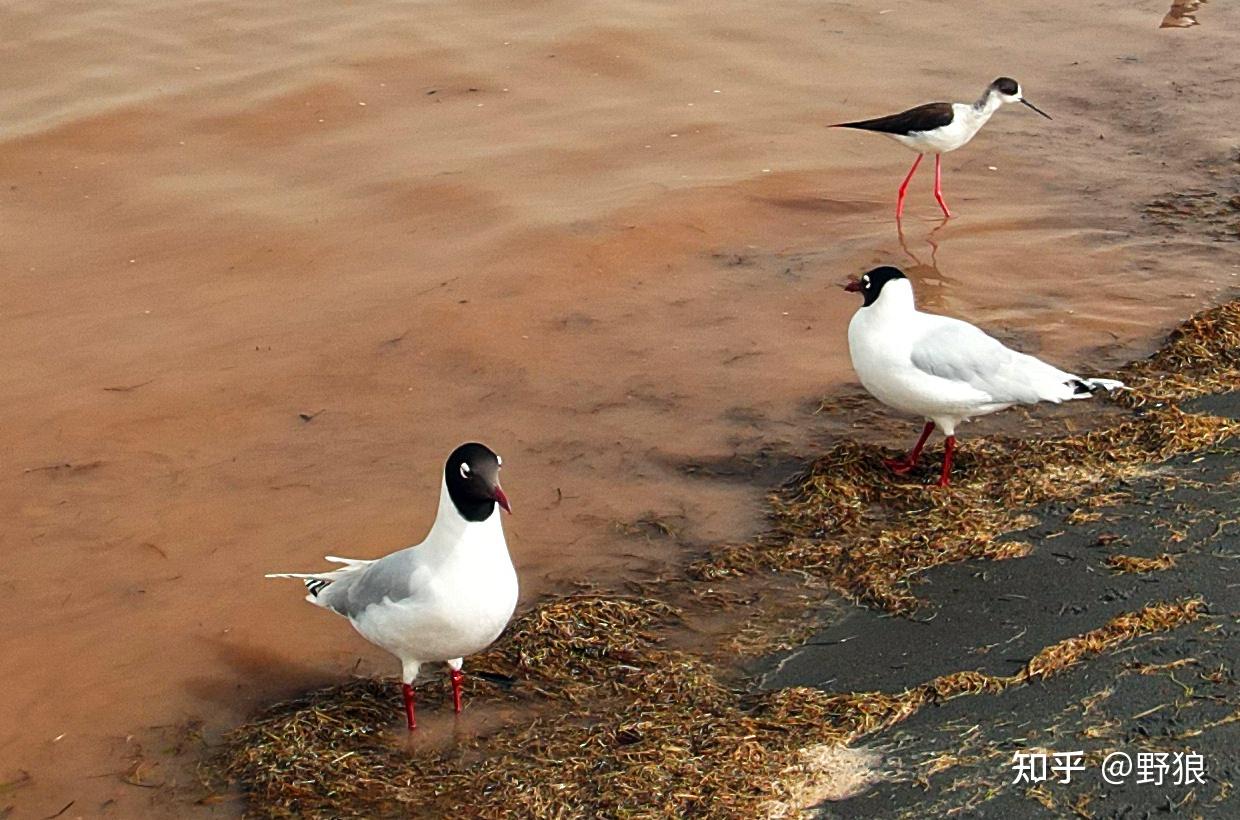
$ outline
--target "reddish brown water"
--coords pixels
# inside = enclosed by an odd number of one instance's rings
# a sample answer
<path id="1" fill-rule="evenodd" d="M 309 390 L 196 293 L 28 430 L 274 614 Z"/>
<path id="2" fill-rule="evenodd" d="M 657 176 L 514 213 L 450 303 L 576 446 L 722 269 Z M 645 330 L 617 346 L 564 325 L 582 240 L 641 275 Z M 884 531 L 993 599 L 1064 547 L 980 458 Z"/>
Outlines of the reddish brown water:
<path id="1" fill-rule="evenodd" d="M 1214 180 L 1197 161 L 1225 157 L 1240 14 L 1216 4 L 1205 27 L 1160 31 L 1157 4 L 991 3 L 717 3 L 710 9 L 629 0 L 600 9 L 571 2 L 453 3 L 27 2 L 0 7 L 0 212 L 4 278 L 0 381 L 4 697 L 0 702 L 0 785 L 0 812 L 29 817 L 147 813 L 185 814 L 120 778 L 144 732 L 198 717 L 216 731 L 268 700 L 361 671 L 394 671 L 393 662 L 264 571 L 314 569 L 325 552 L 370 558 L 420 539 L 433 517 L 440 460 L 458 441 L 477 437 L 501 451 L 516 515 L 505 521 L 526 599 L 580 580 L 605 584 L 672 565 L 681 549 L 625 526 L 651 513 L 673 522 L 690 543 L 738 540 L 761 526 L 761 488 L 686 478 L 679 464 L 769 445 L 804 449 L 818 424 L 805 408 L 851 379 L 843 330 L 856 303 L 834 285 L 869 265 L 893 261 L 911 270 L 926 306 L 971 317 L 1068 367 L 1102 367 L 1148 349 L 1165 328 L 1238 282 L 1228 245 L 1146 229 L 1137 206 L 1153 195 Z M 1054 123 L 1020 109 L 1002 111 L 972 145 L 945 160 L 945 191 L 959 217 L 940 227 L 926 174 L 915 182 L 901 239 L 891 217 L 895 189 L 912 156 L 883 138 L 821 127 L 947 95 L 970 100 L 999 72 L 1017 77 Z"/>

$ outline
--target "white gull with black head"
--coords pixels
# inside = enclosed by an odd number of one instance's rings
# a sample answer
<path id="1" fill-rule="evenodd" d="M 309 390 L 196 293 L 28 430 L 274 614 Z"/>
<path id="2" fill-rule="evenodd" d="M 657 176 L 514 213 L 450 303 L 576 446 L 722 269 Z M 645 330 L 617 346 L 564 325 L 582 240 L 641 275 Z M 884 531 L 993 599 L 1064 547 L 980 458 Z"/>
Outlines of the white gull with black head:
<path id="1" fill-rule="evenodd" d="M 372 561 L 328 556 L 326 560 L 347 565 L 342 569 L 318 573 L 280 573 L 266 576 L 303 579 L 309 592 L 307 601 L 345 616 L 365 638 L 396 656 L 402 663 L 402 682 L 412 684 L 424 662 L 446 662 L 455 673 L 461 669 L 463 658 L 486 648 L 499 636 L 513 614 L 518 596 L 518 583 L 501 524 L 499 509 L 512 510 L 499 481 L 502 459 L 483 444 L 467 443 L 455 449 L 444 464 L 437 516 L 423 542 Z"/>
<path id="2" fill-rule="evenodd" d="M 1080 377 L 1030 356 L 1011 349 L 973 325 L 961 320 L 916 310 L 911 283 L 899 269 L 887 266 L 873 269 L 847 285 L 845 289 L 862 294 L 864 302 L 851 319 L 848 330 L 849 351 L 853 367 L 863 386 L 881 402 L 902 412 L 924 417 L 951 438 L 960 422 L 1017 405 L 1088 398 L 1093 390 L 1123 388 L 1119 381 Z"/>

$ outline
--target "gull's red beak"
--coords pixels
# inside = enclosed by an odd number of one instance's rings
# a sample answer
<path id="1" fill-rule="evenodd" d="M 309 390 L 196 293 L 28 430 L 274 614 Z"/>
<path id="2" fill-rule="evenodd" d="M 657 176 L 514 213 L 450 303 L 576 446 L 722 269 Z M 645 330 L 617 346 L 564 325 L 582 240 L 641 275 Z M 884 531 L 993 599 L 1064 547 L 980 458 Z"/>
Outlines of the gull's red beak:
<path id="1" fill-rule="evenodd" d="M 859 279 L 851 279 L 846 284 L 842 285 L 843 289 L 848 292 L 862 292 L 863 286 Z"/>
<path id="2" fill-rule="evenodd" d="M 497 485 L 494 490 L 494 499 L 504 510 L 510 514 L 512 514 L 512 508 L 508 499 L 501 487 Z"/>

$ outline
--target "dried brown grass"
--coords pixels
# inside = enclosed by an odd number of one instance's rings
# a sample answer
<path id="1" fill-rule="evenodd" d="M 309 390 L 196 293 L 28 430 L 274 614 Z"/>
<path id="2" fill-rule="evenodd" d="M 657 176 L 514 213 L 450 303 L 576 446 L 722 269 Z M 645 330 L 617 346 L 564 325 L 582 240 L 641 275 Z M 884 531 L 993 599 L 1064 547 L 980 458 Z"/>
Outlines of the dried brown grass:
<path id="1" fill-rule="evenodd" d="M 805 769 L 804 750 L 818 744 L 843 745 L 898 723 L 929 703 L 1003 689 L 1051 676 L 1140 635 L 1171 629 L 1200 618 L 1204 605 L 1199 599 L 1157 604 L 1116 617 L 1105 626 L 1045 648 L 1017 675 L 995 676 L 973 671 L 956 672 L 899 693 L 863 692 L 833 694 L 798 687 L 748 696 L 721 684 L 720 670 L 685 652 L 664 650 L 648 628 L 668 618 L 671 608 L 656 600 L 577 596 L 569 607 L 558 601 L 535 608 L 499 646 L 479 659 L 479 666 L 510 669 L 531 686 L 514 693 L 473 678 L 469 695 L 472 701 L 536 698 L 554 707 L 553 715 L 504 728 L 489 737 L 463 742 L 451 752 L 414 754 L 402 742 L 395 684 L 360 679 L 278 705 L 230 735 L 220 756 L 210 763 L 212 779 L 241 782 L 251 814 L 265 817 L 434 816 L 467 807 L 471 816 L 733 817 L 786 812 L 810 793 L 794 774 Z M 617 622 L 633 625 L 632 633 L 616 636 Z"/>
<path id="2" fill-rule="evenodd" d="M 1230 392 L 1240 388 L 1240 300 L 1234 300 L 1194 315 L 1171 332 L 1163 346 L 1153 355 L 1122 368 L 1116 375 L 1133 389 L 1118 398 L 1121 403 L 1131 407 L 1139 407 L 1161 402 L 1181 401 L 1201 395 Z"/>
<path id="3" fill-rule="evenodd" d="M 733 547 L 693 565 L 689 571 L 699 579 L 715 579 L 757 571 L 793 569 L 826 577 L 837 589 L 859 601 L 894 612 L 908 613 L 918 605 L 910 586 L 916 575 L 936 565 L 976 558 L 1002 559 L 1026 555 L 1029 546 L 998 538 L 1026 524 L 1028 511 L 1042 502 L 1071 500 L 1115 481 L 1140 475 L 1154 462 L 1213 446 L 1240 432 L 1240 422 L 1189 413 L 1171 405 L 1104 422 L 1097 430 L 1047 439 L 1017 439 L 1005 436 L 971 439 L 957 465 L 955 482 L 948 489 L 931 488 L 919 481 L 894 478 L 882 466 L 883 453 L 851 441 L 839 441 L 815 461 L 799 482 L 773 499 L 773 531 L 756 543 Z"/>
<path id="4" fill-rule="evenodd" d="M 1155 557 L 1143 557 L 1120 554 L 1109 555 L 1106 562 L 1114 570 L 1119 573 L 1130 574 L 1143 574 L 1158 571 L 1163 571 L 1174 567 L 1177 561 L 1177 556 L 1164 552 Z"/>

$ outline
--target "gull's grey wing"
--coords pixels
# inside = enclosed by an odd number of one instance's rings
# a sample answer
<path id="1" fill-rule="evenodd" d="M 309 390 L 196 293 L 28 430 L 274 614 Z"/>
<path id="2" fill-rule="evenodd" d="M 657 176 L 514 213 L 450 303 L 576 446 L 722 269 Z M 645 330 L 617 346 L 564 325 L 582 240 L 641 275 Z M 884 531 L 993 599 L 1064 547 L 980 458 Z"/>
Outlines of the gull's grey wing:
<path id="1" fill-rule="evenodd" d="M 1053 397 L 1046 394 L 1048 385 L 1059 385 L 1072 377 L 1035 358 L 1010 349 L 975 326 L 947 317 L 935 317 L 937 321 L 915 341 L 911 355 L 912 364 L 922 372 L 952 381 L 966 384 L 990 396 L 995 403 L 1033 403 Z"/>
<path id="2" fill-rule="evenodd" d="M 408 548 L 391 554 L 366 565 L 335 580 L 319 593 L 324 605 L 336 612 L 350 618 L 360 615 L 365 609 L 386 599 L 396 602 L 417 598 L 420 591 L 430 583 L 430 572 L 418 558 L 414 548 Z"/>

